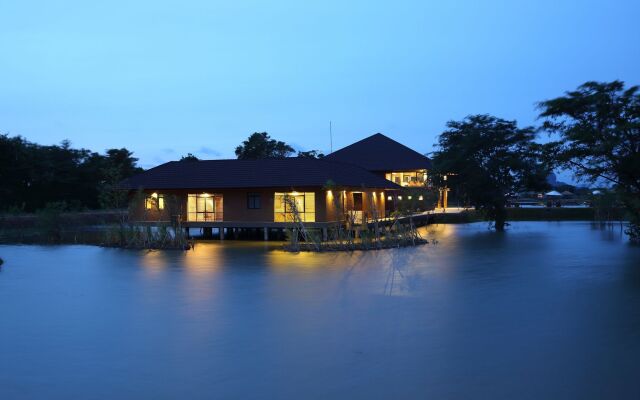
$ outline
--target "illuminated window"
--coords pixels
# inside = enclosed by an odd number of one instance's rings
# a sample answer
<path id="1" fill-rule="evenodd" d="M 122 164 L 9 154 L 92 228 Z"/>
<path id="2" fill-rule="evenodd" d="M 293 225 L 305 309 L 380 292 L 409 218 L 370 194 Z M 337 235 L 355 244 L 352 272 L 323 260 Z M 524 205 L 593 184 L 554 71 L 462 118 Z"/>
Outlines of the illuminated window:
<path id="1" fill-rule="evenodd" d="M 156 193 L 152 193 L 151 195 L 145 197 L 145 209 L 150 210 L 163 210 L 164 208 L 164 195 Z"/>
<path id="2" fill-rule="evenodd" d="M 414 187 L 417 186 L 424 186 L 427 181 L 427 170 L 416 170 L 414 171 L 394 172 L 390 172 L 385 174 L 385 178 L 395 183 L 405 187 L 410 186 Z"/>
<path id="3" fill-rule="evenodd" d="M 248 193 L 247 196 L 247 208 L 250 209 L 260 209 L 261 207 L 261 198 L 259 193 Z"/>
<path id="4" fill-rule="evenodd" d="M 287 193 L 277 192 L 274 195 L 274 222 L 289 222 L 294 221 L 294 211 L 294 206 L 301 221 L 306 222 L 315 222 L 315 192 L 291 192 Z"/>
<path id="5" fill-rule="evenodd" d="M 205 193 L 201 194 L 188 194 L 187 208 L 188 216 L 188 221 L 222 221 L 222 195 L 212 195 Z"/>

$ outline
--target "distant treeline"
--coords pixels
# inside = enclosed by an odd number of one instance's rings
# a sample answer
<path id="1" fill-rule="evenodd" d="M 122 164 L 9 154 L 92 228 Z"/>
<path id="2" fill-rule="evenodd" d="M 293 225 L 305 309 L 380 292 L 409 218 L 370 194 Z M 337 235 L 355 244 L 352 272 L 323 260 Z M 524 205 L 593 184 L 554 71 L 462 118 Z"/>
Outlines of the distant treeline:
<path id="1" fill-rule="evenodd" d="M 114 188 L 119 181 L 143 170 L 136 165 L 137 159 L 125 148 L 108 150 L 103 154 L 84 149 L 73 149 L 69 141 L 64 141 L 59 145 L 44 146 L 30 142 L 19 136 L 13 138 L 3 133 L 0 137 L 0 212 L 31 212 L 55 204 L 55 207 L 74 210 L 124 207 L 123 195 Z"/>

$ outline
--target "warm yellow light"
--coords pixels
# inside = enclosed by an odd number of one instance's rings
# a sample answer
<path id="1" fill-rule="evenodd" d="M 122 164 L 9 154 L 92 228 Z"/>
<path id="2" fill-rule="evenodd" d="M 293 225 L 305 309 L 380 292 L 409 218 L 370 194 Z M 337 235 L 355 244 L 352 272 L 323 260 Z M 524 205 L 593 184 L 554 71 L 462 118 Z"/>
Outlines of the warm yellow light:
<path id="1" fill-rule="evenodd" d="M 158 198 L 158 193 L 155 192 L 151 194 L 151 197 L 154 198 Z"/>
<path id="2" fill-rule="evenodd" d="M 211 196 L 207 193 L 203 193 L 202 196 L 202 197 L 206 198 Z"/>

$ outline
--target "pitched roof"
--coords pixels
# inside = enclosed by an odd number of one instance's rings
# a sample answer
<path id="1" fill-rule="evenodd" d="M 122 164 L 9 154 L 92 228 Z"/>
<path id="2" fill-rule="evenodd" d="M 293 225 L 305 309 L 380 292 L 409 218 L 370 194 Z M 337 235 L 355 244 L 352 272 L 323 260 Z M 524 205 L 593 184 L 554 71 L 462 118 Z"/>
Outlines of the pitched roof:
<path id="1" fill-rule="evenodd" d="M 120 187 L 124 189 L 146 188 L 151 189 L 213 189 L 263 187 L 287 187 L 324 186 L 330 179 L 338 186 L 381 188 L 395 189 L 399 186 L 358 166 L 316 159 L 292 157 L 291 158 L 251 160 L 220 160 L 174 161 L 163 164 L 132 177 L 120 183 Z"/>
<path id="2" fill-rule="evenodd" d="M 354 164 L 364 168 L 370 171 L 403 171 L 419 169 L 431 169 L 431 162 L 429 158 L 390 138 L 380 133 L 375 134 L 336 151 L 325 157 L 328 160 Z"/>

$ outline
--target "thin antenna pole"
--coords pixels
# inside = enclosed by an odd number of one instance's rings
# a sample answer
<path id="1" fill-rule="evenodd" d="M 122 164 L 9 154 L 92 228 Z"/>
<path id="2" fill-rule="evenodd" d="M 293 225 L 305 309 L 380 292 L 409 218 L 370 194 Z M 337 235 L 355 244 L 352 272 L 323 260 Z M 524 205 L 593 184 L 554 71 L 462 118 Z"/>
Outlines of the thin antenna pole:
<path id="1" fill-rule="evenodd" d="M 330 155 L 332 152 L 332 122 L 331 120 L 329 125 L 330 135 Z"/>

